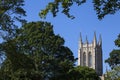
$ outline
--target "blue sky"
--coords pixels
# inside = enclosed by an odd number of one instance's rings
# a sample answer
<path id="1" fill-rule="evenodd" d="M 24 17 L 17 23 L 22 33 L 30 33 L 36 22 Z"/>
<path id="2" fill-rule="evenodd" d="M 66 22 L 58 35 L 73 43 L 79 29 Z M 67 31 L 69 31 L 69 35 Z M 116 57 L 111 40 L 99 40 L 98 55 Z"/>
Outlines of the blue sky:
<path id="1" fill-rule="evenodd" d="M 44 8 L 45 8 L 46 5 L 48 1 L 53 1 L 51 0 L 25 0 L 26 2 L 24 7 L 27 12 L 27 16 L 26 18 L 29 22 L 34 21 L 46 21 L 51 22 L 54 27 L 54 30 L 55 34 L 58 34 L 65 39 L 65 45 L 69 47 L 72 51 L 73 52 L 75 57 L 77 57 L 78 51 L 78 42 L 80 34 L 80 31 L 84 42 L 87 35 L 89 42 L 92 42 L 94 34 L 94 31 L 96 31 L 97 39 L 98 40 L 100 34 L 102 35 L 102 39 L 103 43 L 102 47 L 103 51 L 103 63 L 104 71 L 105 73 L 106 63 L 105 65 L 104 60 L 108 58 L 111 51 L 116 48 L 114 44 L 114 41 L 117 37 L 119 33 L 120 20 L 119 22 L 120 17 L 119 12 L 114 15 L 108 15 L 102 20 L 101 21 L 97 19 L 97 16 L 94 10 L 92 2 L 88 1 L 86 3 L 79 7 L 76 5 L 75 4 L 72 8 L 71 6 L 71 14 L 75 16 L 76 18 L 72 20 L 66 17 L 64 14 L 58 13 L 57 17 L 53 18 L 50 12 L 49 14 L 48 14 L 46 19 L 40 19 L 39 15 L 38 15 L 40 10 Z"/>

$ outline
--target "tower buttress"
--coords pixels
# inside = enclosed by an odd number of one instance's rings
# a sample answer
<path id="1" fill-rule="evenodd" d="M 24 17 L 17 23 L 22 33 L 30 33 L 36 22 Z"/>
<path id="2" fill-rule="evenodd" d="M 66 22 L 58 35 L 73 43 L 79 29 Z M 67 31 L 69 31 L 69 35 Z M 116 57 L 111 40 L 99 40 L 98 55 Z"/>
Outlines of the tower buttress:
<path id="1" fill-rule="evenodd" d="M 83 45 L 82 38 L 81 32 L 80 35 L 79 43 L 78 54 L 78 65 L 82 65 L 82 49 Z"/>
<path id="2" fill-rule="evenodd" d="M 88 50 L 89 43 L 86 35 L 86 44 L 85 42 L 86 46 L 86 51 L 85 49 L 86 55 L 86 66 L 88 66 L 88 52 L 89 48 Z"/>

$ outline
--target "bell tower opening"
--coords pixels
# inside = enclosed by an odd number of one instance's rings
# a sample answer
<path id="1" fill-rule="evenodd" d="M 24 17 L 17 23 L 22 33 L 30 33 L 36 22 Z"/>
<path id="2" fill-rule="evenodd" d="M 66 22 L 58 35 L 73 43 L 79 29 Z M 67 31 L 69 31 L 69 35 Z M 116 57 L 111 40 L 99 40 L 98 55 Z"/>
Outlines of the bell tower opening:
<path id="1" fill-rule="evenodd" d="M 88 54 L 88 67 L 92 68 L 92 55 L 90 51 Z"/>

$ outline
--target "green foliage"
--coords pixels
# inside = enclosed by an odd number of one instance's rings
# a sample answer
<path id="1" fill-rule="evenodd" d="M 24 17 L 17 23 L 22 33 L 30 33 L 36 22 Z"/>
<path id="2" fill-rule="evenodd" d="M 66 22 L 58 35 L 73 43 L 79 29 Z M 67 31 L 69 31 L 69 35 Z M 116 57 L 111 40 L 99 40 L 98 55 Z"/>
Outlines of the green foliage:
<path id="1" fill-rule="evenodd" d="M 24 13 L 26 13 L 22 7 L 24 4 L 23 5 L 24 1 L 25 0 L 0 0 L 0 32 L 3 33 L 4 31 L 4 34 L 2 35 L 0 33 L 0 38 L 1 36 L 4 38 L 2 39 L 7 39 L 13 36 L 14 34 L 15 36 L 16 31 L 15 30 L 17 27 L 18 26 L 14 23 L 17 22 L 24 23 L 25 21 L 26 20 L 22 19 L 22 16 L 26 16 L 26 14 Z M 5 35 L 9 35 L 9 37 L 7 36 Z"/>
<path id="2" fill-rule="evenodd" d="M 111 70 L 106 72 L 105 79 L 106 80 L 120 80 L 120 66 L 117 66 L 115 67 Z"/>
<path id="3" fill-rule="evenodd" d="M 7 78 L 11 78 L 8 80 L 22 80 L 20 79 L 27 80 L 36 80 L 40 79 L 43 80 L 47 79 L 52 80 L 57 80 L 61 78 L 67 77 L 67 73 L 74 65 L 75 60 L 73 54 L 69 48 L 65 46 L 64 45 L 64 39 L 59 36 L 54 34 L 52 25 L 50 23 L 44 22 L 33 22 L 29 23 L 24 25 L 24 26 L 17 30 L 17 33 L 15 38 L 6 42 L 3 42 L 1 45 L 1 52 L 2 50 L 5 54 L 7 58 L 6 59 L 2 65 L 1 68 L 1 73 L 6 73 L 8 74 L 3 74 L 0 76 L 1 78 L 5 78 L 5 80 L 7 80 Z M 6 71 L 7 68 L 7 73 Z"/>
<path id="4" fill-rule="evenodd" d="M 110 68 L 115 68 L 113 67 L 120 65 L 120 50 L 114 50 L 110 53 L 110 57 L 104 62 L 106 62 L 112 67 Z"/>
<path id="5" fill-rule="evenodd" d="M 24 4 L 24 0 L 0 0 L 0 39 L 3 39 L 1 40 L 6 41 L 12 38 L 16 35 L 16 30 L 18 27 L 18 25 L 14 23 L 22 23 L 22 24 L 26 22 L 27 21 L 23 19 L 23 16 L 26 16 L 25 12 L 26 13 L 22 7 Z M 6 55 L 2 54 L 5 52 L 1 52 L 0 55 L 0 62 L 1 60 L 0 64 L 1 66 L 1 62 L 4 60 L 4 56 Z"/>
<path id="6" fill-rule="evenodd" d="M 120 1 L 118 0 L 93 0 L 95 10 L 96 10 L 99 20 L 100 19 L 105 18 L 103 17 L 109 14 L 113 14 L 117 12 L 115 11 L 118 11 L 120 8 Z"/>
<path id="7" fill-rule="evenodd" d="M 118 49 L 113 50 L 110 54 L 110 57 L 106 60 L 104 61 L 107 63 L 112 67 L 110 68 L 113 68 L 117 66 L 120 66 L 120 50 Z M 117 39 L 115 41 L 115 45 L 119 47 L 120 47 L 120 34 Z"/>
<path id="8" fill-rule="evenodd" d="M 54 0 L 54 2 L 50 2 L 46 7 L 45 9 L 41 10 L 40 14 L 39 14 L 41 18 L 45 18 L 48 12 L 51 12 L 53 15 L 54 18 L 57 15 L 57 12 L 59 12 L 59 8 L 60 8 L 60 6 L 62 7 L 62 13 L 65 14 L 68 18 L 74 19 L 75 17 L 68 12 L 70 11 L 70 7 L 72 7 L 73 4 L 76 3 L 78 6 L 81 5 L 81 4 L 86 2 L 86 0 L 82 0 L 80 1 L 80 0 Z M 59 6 L 59 5 L 61 5 Z"/>
<path id="9" fill-rule="evenodd" d="M 51 12 L 53 15 L 54 18 L 59 11 L 60 9 L 60 7 L 62 7 L 62 11 L 61 12 L 67 16 L 69 18 L 74 19 L 74 16 L 70 14 L 70 10 L 73 4 L 75 4 L 79 6 L 87 1 L 85 0 L 54 0 L 54 1 L 49 3 L 46 7 L 47 8 L 43 9 L 40 13 L 40 16 L 41 18 L 45 18 L 48 12 Z M 113 14 L 117 12 L 120 8 L 120 1 L 118 0 L 93 0 L 92 3 L 93 1 L 94 10 L 95 10 L 98 17 L 98 19 L 100 19 L 105 18 L 103 17 L 109 14 Z"/>
<path id="10" fill-rule="evenodd" d="M 115 45 L 119 47 L 120 47 L 120 34 L 119 34 L 117 39 L 115 41 Z"/>
<path id="11" fill-rule="evenodd" d="M 110 57 L 106 60 L 104 61 L 109 64 L 112 70 L 107 72 L 106 76 L 107 74 L 106 80 L 109 80 L 107 79 L 112 80 L 120 80 L 120 50 L 118 49 L 113 50 L 110 54 Z M 120 47 L 120 34 L 117 39 L 115 41 L 115 45 L 119 47 Z"/>
<path id="12" fill-rule="evenodd" d="M 100 80 L 100 79 L 95 70 L 91 68 L 84 66 L 78 66 L 70 70 L 69 75 L 69 79 L 74 80 Z M 74 75 L 74 76 L 73 77 L 73 75 Z"/>

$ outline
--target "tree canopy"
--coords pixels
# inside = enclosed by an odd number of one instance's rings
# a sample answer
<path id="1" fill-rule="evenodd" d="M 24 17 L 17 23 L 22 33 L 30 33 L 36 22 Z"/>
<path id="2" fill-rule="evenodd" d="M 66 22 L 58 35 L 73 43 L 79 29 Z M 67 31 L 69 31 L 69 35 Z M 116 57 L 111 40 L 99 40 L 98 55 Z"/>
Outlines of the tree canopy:
<path id="1" fill-rule="evenodd" d="M 100 80 L 100 79 L 95 70 L 91 68 L 84 66 L 78 66 L 70 70 L 69 74 L 71 74 L 69 76 L 71 80 Z M 73 75 L 75 76 L 72 76 Z"/>
<path id="2" fill-rule="evenodd" d="M 111 53 L 110 51 L 110 57 L 104 61 L 109 64 L 112 70 L 107 72 L 107 78 L 109 78 L 105 80 L 111 79 L 114 80 L 119 80 L 120 78 L 120 49 L 115 49 L 114 50 L 113 49 Z M 117 39 L 115 41 L 115 45 L 119 47 L 118 48 L 120 47 L 120 34 L 119 34 Z"/>
<path id="3" fill-rule="evenodd" d="M 111 52 L 110 53 L 110 57 L 104 61 L 107 63 L 112 67 L 110 68 L 113 68 L 117 66 L 120 66 L 120 49 L 115 49 Z M 118 35 L 118 37 L 115 41 L 115 45 L 119 47 L 120 47 L 120 35 Z"/>
<path id="4" fill-rule="evenodd" d="M 87 2 L 87 0 L 54 0 L 53 2 L 49 2 L 45 9 L 44 9 L 40 12 L 40 16 L 43 18 L 45 18 L 47 14 L 47 13 L 51 12 L 53 15 L 54 18 L 60 10 L 60 8 L 61 10 L 62 8 L 61 13 L 65 14 L 68 18 L 74 19 L 75 18 L 72 14 L 71 16 L 70 10 L 74 3 L 75 4 L 79 6 L 83 5 L 82 4 Z M 93 5 L 94 9 L 95 10 L 98 17 L 98 19 L 100 19 L 105 18 L 103 17 L 109 14 L 113 14 L 117 12 L 120 8 L 120 1 L 118 0 L 92 0 Z"/>
<path id="5" fill-rule="evenodd" d="M 115 45 L 119 47 L 120 47 L 120 34 L 119 34 L 117 39 L 115 41 Z"/>
<path id="6" fill-rule="evenodd" d="M 52 25 L 50 23 L 46 22 L 32 22 L 24 25 L 24 26 L 17 30 L 17 36 L 14 38 L 6 42 L 1 43 L 1 52 L 4 52 L 6 56 L 6 58 L 1 67 L 0 73 L 1 73 L 0 77 L 2 78 L 0 79 L 11 80 L 9 79 L 16 80 L 26 79 L 29 80 L 37 80 L 37 78 L 43 80 L 49 79 L 50 80 L 61 80 L 61 78 L 66 77 L 67 77 L 67 73 L 74 65 L 74 61 L 75 63 L 76 59 L 74 59 L 73 53 L 71 51 L 68 47 L 64 46 L 64 39 L 59 36 L 54 34 Z"/>
<path id="7" fill-rule="evenodd" d="M 112 67 L 110 68 L 115 68 L 113 67 L 120 65 L 120 50 L 114 50 L 110 53 L 110 57 L 104 62 L 106 62 Z"/>
<path id="8" fill-rule="evenodd" d="M 24 6 L 24 0 L 0 0 L 0 37 L 1 35 L 3 39 L 6 35 L 9 35 L 9 37 L 13 36 L 15 33 L 15 29 L 19 26 L 14 23 L 18 22 L 23 23 L 26 21 L 22 18 L 22 16 L 26 16 L 26 13 L 25 15 L 26 11 L 21 7 Z M 3 33 L 5 34 L 2 34 Z"/>
<path id="9" fill-rule="evenodd" d="M 107 71 L 105 76 L 105 80 L 120 80 L 120 66 L 117 66 L 115 67 L 111 70 Z"/>

